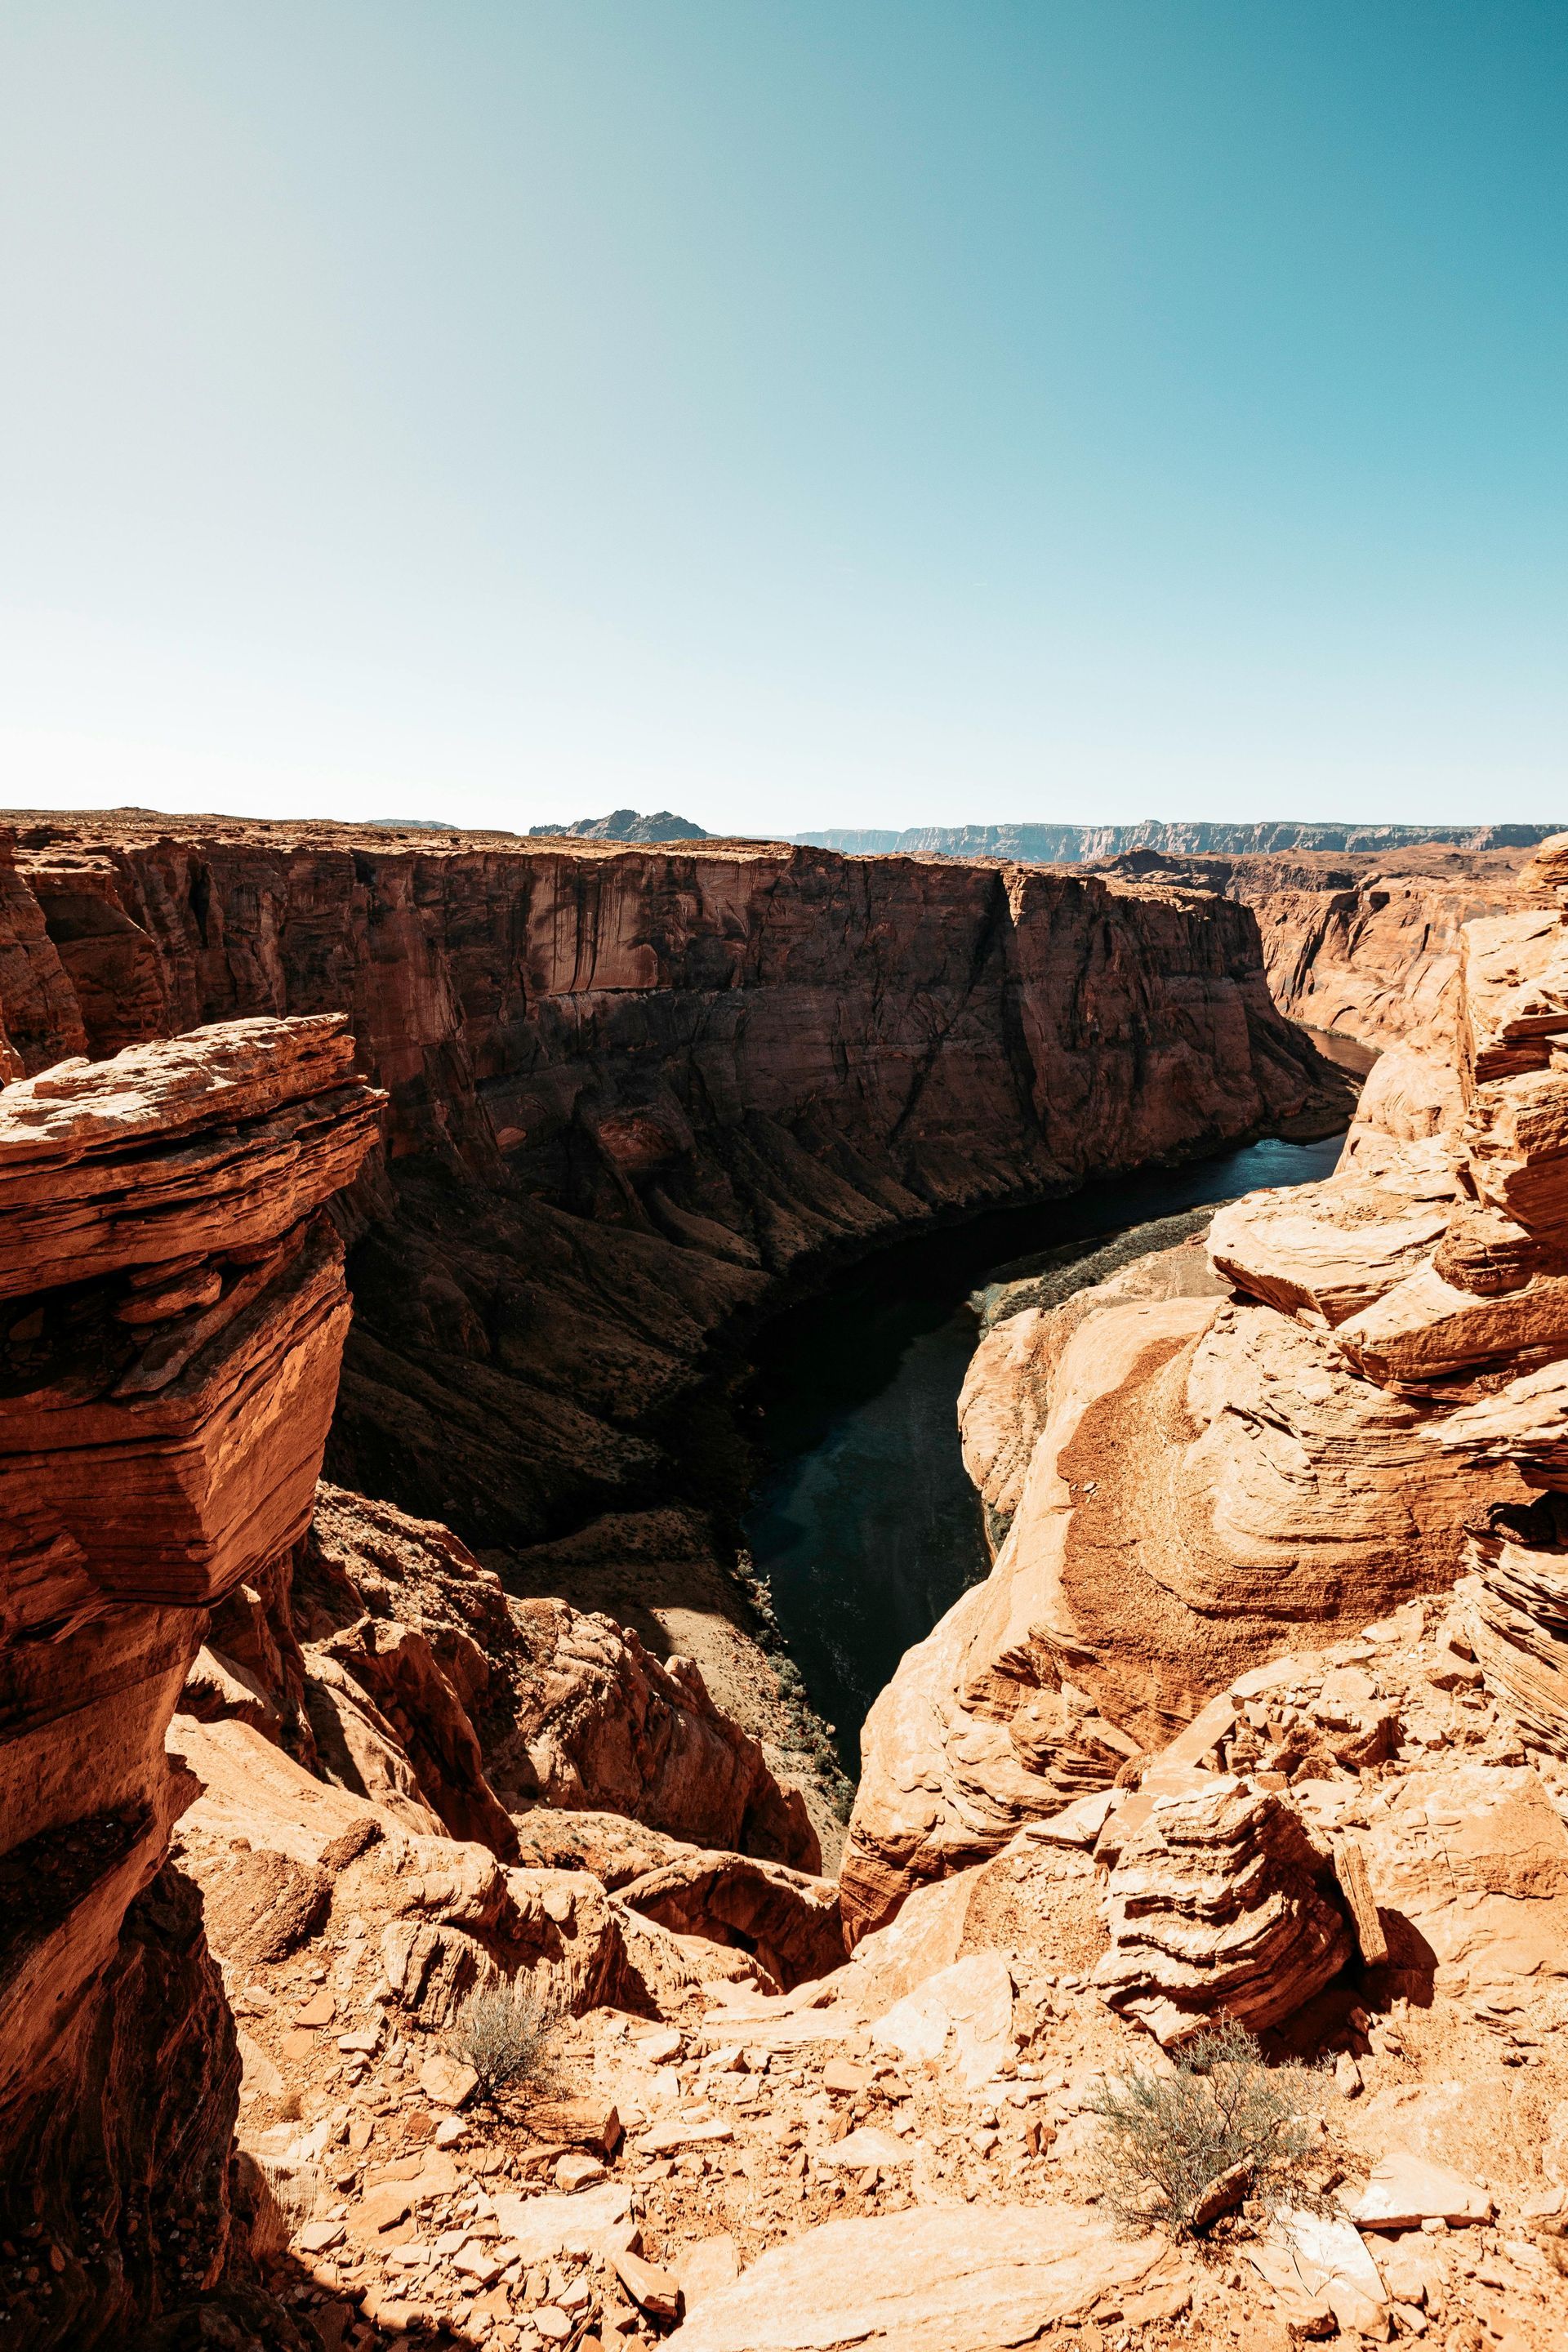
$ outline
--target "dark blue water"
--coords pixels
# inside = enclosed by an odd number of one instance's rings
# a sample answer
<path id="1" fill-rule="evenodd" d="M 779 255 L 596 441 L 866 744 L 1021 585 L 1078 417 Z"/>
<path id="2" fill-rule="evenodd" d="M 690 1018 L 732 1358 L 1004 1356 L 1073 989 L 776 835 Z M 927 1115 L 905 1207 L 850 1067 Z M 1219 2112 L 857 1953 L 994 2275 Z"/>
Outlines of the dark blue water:
<path id="1" fill-rule="evenodd" d="M 833 1726 L 845 1769 L 858 1776 L 859 1725 L 902 1655 L 989 1567 L 978 1497 L 963 1472 L 954 1408 L 979 1330 L 969 1296 L 996 1276 L 1030 1274 L 1042 1255 L 1058 1259 L 1066 1244 L 1095 1244 L 1125 1230 L 1257 1188 L 1316 1181 L 1332 1171 L 1342 1138 L 1302 1145 L 1268 1140 L 1210 1160 L 1098 1184 L 1055 1204 L 1005 1213 L 882 1253 L 837 1284 L 832 1294 L 782 1317 L 764 1339 L 753 1399 L 763 1411 L 756 1435 L 768 1466 L 754 1489 L 745 1530 L 757 1570 L 770 1581 L 781 1630 L 816 1707 Z"/>

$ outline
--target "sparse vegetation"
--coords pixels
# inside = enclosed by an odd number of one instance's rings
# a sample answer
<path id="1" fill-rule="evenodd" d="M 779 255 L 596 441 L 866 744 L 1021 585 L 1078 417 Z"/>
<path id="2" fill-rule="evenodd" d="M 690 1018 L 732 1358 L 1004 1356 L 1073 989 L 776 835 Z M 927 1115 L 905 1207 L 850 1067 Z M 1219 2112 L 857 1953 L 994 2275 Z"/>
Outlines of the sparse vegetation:
<path id="1" fill-rule="evenodd" d="M 518 1979 L 496 1981 L 471 1993 L 458 2013 L 452 2037 L 454 2050 L 477 2072 L 482 2091 L 492 2099 L 534 2073 L 539 2066 L 544 2031 L 539 2012 L 526 1987 Z"/>
<path id="2" fill-rule="evenodd" d="M 1206 2030 L 1173 2053 L 1172 2072 L 1140 2069 L 1107 2079 L 1089 2107 L 1103 2127 L 1096 2168 L 1100 2194 L 1118 2220 L 1130 2229 L 1161 2225 L 1179 2238 L 1194 2238 L 1244 2203 L 1270 2211 L 1282 2203 L 1318 2206 L 1325 2187 L 1322 2126 L 1311 2115 L 1312 2078 L 1300 2067 L 1268 2068 L 1245 2029 L 1229 2021 Z"/>

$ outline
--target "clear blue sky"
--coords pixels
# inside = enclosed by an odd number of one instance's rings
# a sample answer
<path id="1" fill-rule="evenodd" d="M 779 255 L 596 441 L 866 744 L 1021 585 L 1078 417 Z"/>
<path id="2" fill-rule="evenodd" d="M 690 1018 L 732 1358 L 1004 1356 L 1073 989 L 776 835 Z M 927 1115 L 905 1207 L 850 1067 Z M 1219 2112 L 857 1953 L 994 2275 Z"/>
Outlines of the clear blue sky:
<path id="1" fill-rule="evenodd" d="M 418 815 L 518 826 L 632 803 L 740 830 L 1016 819 L 1561 817 L 1568 813 L 1568 7 L 1560 0 L 6 0 L 0 29 L 0 737 L 5 803 Z"/>

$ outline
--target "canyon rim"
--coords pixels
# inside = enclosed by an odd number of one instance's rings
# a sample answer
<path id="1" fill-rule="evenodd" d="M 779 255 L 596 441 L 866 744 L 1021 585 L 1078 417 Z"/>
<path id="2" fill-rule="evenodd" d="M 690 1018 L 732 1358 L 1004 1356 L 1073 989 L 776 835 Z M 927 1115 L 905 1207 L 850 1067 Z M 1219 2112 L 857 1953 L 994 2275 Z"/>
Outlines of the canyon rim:
<path id="1" fill-rule="evenodd" d="M 1568 2318 L 1568 1616 L 1563 1563 L 1568 852 L 1562 842 L 1266 851 L 1118 845 L 1087 867 L 741 841 L 637 842 L 166 818 L 134 812 L 9 816 L 0 845 L 0 1451 L 6 1924 L 0 2008 L 0 2291 L 6 2342 L 24 2347 L 690 2346 L 1208 2344 L 1402 2337 L 1545 2352 Z M 993 1570 L 907 1658 L 868 1720 L 854 1808 L 737 1552 L 749 1456 L 734 1407 L 748 1348 L 771 1315 L 886 1242 L 1251 1139 L 1350 1129 L 1329 1181 L 1226 1205 L 1206 1230 L 1047 1304 L 1023 1279 L 992 1305 L 960 1407 Z M 1310 2126 L 1310 2210 L 1222 2184 L 1194 2250 L 1154 2204 L 1130 2235 L 1093 2185 L 1103 2084 L 1173 2077 L 1195 2033 L 1229 2017 L 1254 2033 Z M 475 2065 L 474 2017 L 511 1992 L 540 2050 L 508 2084 Z"/>

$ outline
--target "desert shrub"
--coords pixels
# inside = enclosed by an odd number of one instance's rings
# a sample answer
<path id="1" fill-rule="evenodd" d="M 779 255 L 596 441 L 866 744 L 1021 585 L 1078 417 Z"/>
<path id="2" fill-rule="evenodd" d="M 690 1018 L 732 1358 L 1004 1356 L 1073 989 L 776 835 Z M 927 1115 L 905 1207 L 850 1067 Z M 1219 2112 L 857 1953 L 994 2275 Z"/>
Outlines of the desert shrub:
<path id="1" fill-rule="evenodd" d="M 1302 2068 L 1267 2068 L 1247 2032 L 1230 2021 L 1205 2031 L 1173 2053 L 1173 2072 L 1137 2070 L 1106 2079 L 1089 2106 L 1101 2125 L 1096 2183 L 1105 2202 L 1126 2227 L 1144 2229 L 1156 2222 L 1179 2238 L 1192 2238 L 1247 2200 L 1272 2210 L 1282 2203 L 1319 2206 L 1324 2183 L 1322 2127 L 1310 2114 L 1312 2081 Z"/>
<path id="2" fill-rule="evenodd" d="M 492 2097 L 534 2073 L 539 2063 L 544 2032 L 539 2011 L 527 1987 L 517 1979 L 493 1981 L 470 1994 L 458 2012 L 451 2036 L 453 2049 L 474 2069 L 486 2094 Z"/>

